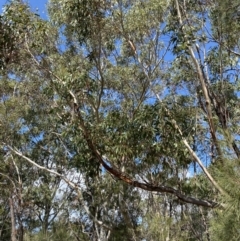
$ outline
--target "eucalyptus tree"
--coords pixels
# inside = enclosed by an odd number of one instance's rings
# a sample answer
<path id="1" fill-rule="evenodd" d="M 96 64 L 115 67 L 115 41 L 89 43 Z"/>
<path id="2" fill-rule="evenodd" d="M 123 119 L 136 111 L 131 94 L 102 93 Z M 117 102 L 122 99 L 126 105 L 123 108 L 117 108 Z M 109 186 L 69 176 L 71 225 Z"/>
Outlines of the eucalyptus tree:
<path id="1" fill-rule="evenodd" d="M 41 74 L 32 65 L 31 54 L 28 50 L 30 44 L 34 44 L 33 48 L 39 50 L 39 43 L 43 43 L 45 37 L 40 30 L 48 31 L 45 27 L 46 22 L 42 21 L 33 13 L 31 13 L 27 5 L 18 2 L 14 2 L 5 6 L 4 13 L 1 18 L 2 34 L 1 39 L 3 48 L 1 50 L 1 105 L 0 109 L 1 141 L 1 181 L 3 185 L 1 186 L 2 196 L 1 204 L 7 213 L 5 217 L 10 217 L 9 213 L 12 211 L 11 220 L 6 219 L 3 223 L 5 227 L 9 222 L 15 230 L 12 229 L 12 240 L 23 240 L 24 236 L 25 230 L 33 231 L 40 228 L 46 233 L 53 221 L 56 217 L 64 202 L 57 203 L 58 199 L 56 195 L 62 180 L 57 177 L 51 176 L 49 173 L 38 170 L 33 166 L 12 155 L 7 146 L 14 146 L 20 150 L 25 151 L 38 163 L 44 165 L 49 168 L 56 167 L 61 171 L 65 159 L 52 163 L 53 154 L 61 156 L 61 152 L 64 152 L 63 147 L 59 146 L 57 138 L 53 138 L 48 134 L 53 131 L 50 123 L 57 127 L 57 122 L 52 123 L 51 117 L 46 118 L 46 114 L 50 109 L 49 103 L 50 99 L 44 93 L 46 90 L 41 78 Z M 10 234 L 11 226 L 1 234 L 2 240 L 6 236 L 2 236 L 5 232 Z M 48 127 L 44 131 L 44 139 L 43 136 L 43 126 Z M 48 41 L 55 41 L 48 36 Z M 28 36 L 32 42 L 27 42 Z M 66 200 L 69 194 L 66 194 Z"/>
<path id="2" fill-rule="evenodd" d="M 240 154 L 239 145 L 238 75 L 239 69 L 239 1 L 147 0 L 122 1 L 114 0 L 50 0 L 48 4 L 49 20 L 42 20 L 23 3 L 14 1 L 6 5 L 2 20 L 1 42 L 4 47 L 1 53 L 2 61 L 1 88 L 1 146 L 6 163 L 15 163 L 16 178 L 24 195 L 23 204 L 35 198 L 33 209 L 39 213 L 38 222 L 42 220 L 42 230 L 52 236 L 54 224 L 64 227 L 60 213 L 69 220 L 68 226 L 77 236 L 94 240 L 123 240 L 122 235 L 128 240 L 154 240 L 160 235 L 162 239 L 169 240 L 180 237 L 184 240 L 218 240 L 224 230 L 225 237 L 239 238 L 234 225 L 227 225 L 238 208 L 237 189 L 239 177 L 238 171 Z M 63 206 L 59 207 L 56 197 L 59 186 L 64 181 L 71 188 L 66 192 Z M 76 231 L 71 215 L 72 210 L 77 212 L 77 221 L 81 226 L 80 233 Z M 155 221 L 165 225 L 159 234 L 155 229 Z M 49 221 L 56 212 L 56 219 L 51 225 Z M 36 182 L 42 187 L 28 188 Z M 146 210 L 155 215 L 151 221 Z M 71 205 L 71 211 L 67 210 L 65 205 Z M 222 221 L 216 225 L 215 217 Z M 2 176 L 9 176 L 5 169 Z M 75 180 L 71 175 L 82 178 Z M 152 230 L 146 233 L 146 227 Z M 238 222 L 237 216 L 234 224 Z"/>

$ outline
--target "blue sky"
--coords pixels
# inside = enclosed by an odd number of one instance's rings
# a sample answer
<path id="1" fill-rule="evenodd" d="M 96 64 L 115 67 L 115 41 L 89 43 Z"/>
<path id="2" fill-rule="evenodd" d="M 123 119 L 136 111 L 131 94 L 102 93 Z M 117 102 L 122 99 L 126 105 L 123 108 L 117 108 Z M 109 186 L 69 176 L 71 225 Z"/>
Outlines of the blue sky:
<path id="1" fill-rule="evenodd" d="M 46 7 L 46 3 L 49 1 L 47 0 L 28 0 L 23 2 L 28 2 L 32 10 L 35 11 L 38 9 L 37 13 L 43 18 L 46 18 L 46 12 L 47 14 Z M 2 12 L 2 7 L 7 3 L 11 1 L 8 0 L 0 0 L 0 12 Z"/>

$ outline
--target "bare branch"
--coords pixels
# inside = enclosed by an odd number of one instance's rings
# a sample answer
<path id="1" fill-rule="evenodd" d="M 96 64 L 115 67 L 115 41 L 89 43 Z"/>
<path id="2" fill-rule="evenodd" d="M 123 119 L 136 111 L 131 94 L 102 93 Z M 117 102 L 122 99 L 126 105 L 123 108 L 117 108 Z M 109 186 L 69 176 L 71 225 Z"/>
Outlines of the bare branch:
<path id="1" fill-rule="evenodd" d="M 84 208 L 87 214 L 92 218 L 94 222 L 103 227 L 109 230 L 112 228 L 106 225 L 101 221 L 100 221 L 93 215 L 91 213 L 87 206 L 84 203 L 84 202 L 81 190 L 80 189 L 77 185 L 61 174 L 55 171 L 49 169 L 38 164 L 26 156 L 16 149 L 11 147 L 12 146 L 7 146 L 11 151 L 20 157 L 21 157 L 30 163 L 38 168 L 43 170 L 52 174 L 60 177 L 71 187 L 77 192 L 79 201 L 81 201 Z"/>

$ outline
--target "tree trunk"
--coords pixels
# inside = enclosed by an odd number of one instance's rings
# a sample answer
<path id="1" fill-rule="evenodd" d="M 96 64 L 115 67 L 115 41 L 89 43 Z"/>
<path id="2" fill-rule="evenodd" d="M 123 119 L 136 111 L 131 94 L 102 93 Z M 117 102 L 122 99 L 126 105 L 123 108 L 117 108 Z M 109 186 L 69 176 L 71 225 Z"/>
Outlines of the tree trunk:
<path id="1" fill-rule="evenodd" d="M 9 199 L 10 212 L 11 220 L 11 241 L 17 241 L 16 235 L 15 222 L 14 212 L 13 201 L 11 197 Z"/>

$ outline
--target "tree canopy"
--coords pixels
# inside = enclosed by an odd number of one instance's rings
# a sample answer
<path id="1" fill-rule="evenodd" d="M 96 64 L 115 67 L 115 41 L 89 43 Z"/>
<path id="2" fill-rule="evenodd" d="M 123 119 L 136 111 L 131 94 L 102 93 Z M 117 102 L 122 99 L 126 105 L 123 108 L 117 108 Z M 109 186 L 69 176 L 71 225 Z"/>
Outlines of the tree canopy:
<path id="1" fill-rule="evenodd" d="M 0 175 L 0 239 L 13 241 L 68 240 L 83 240 L 104 241 L 137 240 L 147 241 L 162 240 L 208 240 L 240 240 L 239 228 L 240 136 L 239 82 L 240 60 L 240 0 L 234 0 L 88 0 L 48 0 L 48 19 L 43 19 L 23 1 L 12 0 L 6 4 L 0 17 Z"/>

